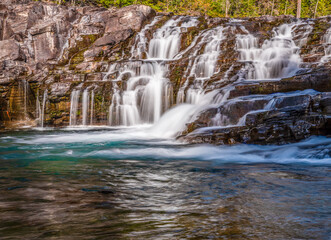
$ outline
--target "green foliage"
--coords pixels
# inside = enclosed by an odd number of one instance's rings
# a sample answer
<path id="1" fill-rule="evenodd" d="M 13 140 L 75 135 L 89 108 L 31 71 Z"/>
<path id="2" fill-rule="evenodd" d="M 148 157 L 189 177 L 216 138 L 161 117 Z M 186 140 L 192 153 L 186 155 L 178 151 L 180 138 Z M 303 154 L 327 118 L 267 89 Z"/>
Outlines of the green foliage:
<path id="1" fill-rule="evenodd" d="M 217 0 L 53 0 L 53 2 L 64 4 L 72 4 L 81 5 L 92 4 L 108 8 L 112 6 L 117 7 L 122 7 L 134 4 L 143 4 L 151 7 L 157 11 L 162 12 L 174 12 L 175 14 L 186 15 L 208 15 L 214 17 L 225 17 L 227 8 L 229 17 L 252 17 L 264 15 L 295 15 L 297 10 L 297 0 Z M 323 16 L 331 14 L 331 0 L 302 0 L 301 17 L 308 18 L 314 17 L 316 7 L 316 17 Z"/>

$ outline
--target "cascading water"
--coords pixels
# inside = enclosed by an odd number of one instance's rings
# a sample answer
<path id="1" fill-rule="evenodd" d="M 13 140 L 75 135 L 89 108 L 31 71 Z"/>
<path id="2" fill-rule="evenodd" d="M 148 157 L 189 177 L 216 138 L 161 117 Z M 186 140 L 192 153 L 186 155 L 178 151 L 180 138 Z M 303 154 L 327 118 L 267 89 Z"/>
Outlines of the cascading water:
<path id="1" fill-rule="evenodd" d="M 197 34 L 186 49 L 180 49 L 182 39 L 182 33 L 187 31 L 187 28 L 196 26 L 198 22 L 197 18 L 187 17 L 173 17 L 160 28 L 155 31 L 151 40 L 147 40 L 151 30 L 163 17 L 157 16 L 151 23 L 146 25 L 135 37 L 135 41 L 131 49 L 131 55 L 128 61 L 112 62 L 102 81 L 112 81 L 111 102 L 108 115 L 109 126 L 129 126 L 150 123 L 154 123 L 151 133 L 164 136 L 168 135 L 172 136 L 185 129 L 186 123 L 194 121 L 200 113 L 210 108 L 220 109 L 211 121 L 212 125 L 220 126 L 239 125 L 244 122 L 244 118 L 234 120 L 227 117 L 221 110 L 243 99 L 227 100 L 232 89 L 243 80 L 248 79 L 266 80 L 292 76 L 299 70 L 301 59 L 299 55 L 300 46 L 305 42 L 312 29 L 309 22 L 300 21 L 281 25 L 273 29 L 273 38 L 265 40 L 260 47 L 259 39 L 252 34 L 238 21 L 232 21 L 223 25 L 203 30 Z M 221 67 L 218 63 L 221 54 L 226 53 L 222 48 L 223 41 L 235 33 L 236 49 L 239 53 L 238 62 L 245 62 L 245 68 L 240 70 L 234 83 L 229 84 L 225 87 L 211 91 L 214 87 L 206 88 L 206 83 L 209 79 L 213 82 L 221 82 L 224 78 L 216 80 Z M 182 76 L 183 80 L 177 93 L 176 103 L 181 105 L 169 110 L 173 104 L 173 93 L 172 84 L 168 78 L 170 63 L 187 57 L 188 62 Z M 82 107 L 81 115 L 83 125 L 93 124 L 94 98 L 94 92 L 85 89 L 82 95 Z M 80 90 L 74 90 L 71 96 L 71 102 L 70 125 L 76 125 Z M 325 36 L 326 56 L 328 52 L 329 38 L 329 31 Z M 237 65 L 231 65 L 224 75 L 233 70 Z M 259 98 L 252 97 L 251 101 L 259 101 Z M 249 98 L 244 100 L 250 102 Z"/>
<path id="2" fill-rule="evenodd" d="M 37 89 L 36 105 L 36 111 L 35 109 L 36 115 L 36 120 L 40 126 L 41 116 L 41 106 L 39 98 L 39 89 Z"/>
<path id="3" fill-rule="evenodd" d="M 80 90 L 73 90 L 71 94 L 71 98 L 70 113 L 70 126 L 73 126 L 77 124 L 77 114 L 79 102 Z"/>
<path id="4" fill-rule="evenodd" d="M 155 33 L 149 44 L 148 55 L 148 59 L 163 59 L 161 60 L 169 59 L 173 59 L 178 52 L 179 52 L 181 40 L 181 34 L 186 28 L 195 26 L 198 22 L 195 18 L 189 18 L 185 20 L 184 17 L 179 17 L 176 19 L 171 19 L 167 22 L 159 29 Z"/>
<path id="5" fill-rule="evenodd" d="M 90 117 L 90 125 L 93 125 L 94 108 L 94 99 L 95 95 L 94 94 L 94 90 L 92 90 L 91 95 L 91 102 Z"/>
<path id="6" fill-rule="evenodd" d="M 325 63 L 329 61 L 331 57 L 331 28 L 329 28 L 326 32 L 323 38 L 324 46 L 324 48 L 325 56 L 322 57 L 321 62 L 321 63 Z"/>
<path id="7" fill-rule="evenodd" d="M 166 60 L 172 60 L 179 51 L 180 45 L 181 33 L 189 27 L 195 26 L 197 22 L 196 18 L 190 18 L 178 17 L 168 21 L 159 29 L 155 32 L 147 47 L 147 43 L 145 31 L 155 24 L 158 20 L 158 18 L 144 28 L 141 33 L 137 35 L 135 44 L 131 51 L 133 57 L 138 57 L 139 61 L 135 60 L 131 60 L 124 66 L 111 65 L 108 75 L 118 71 L 118 77 L 113 82 L 113 90 L 112 101 L 109 110 L 109 125 L 124 125 L 129 126 L 144 123 L 154 123 L 158 121 L 163 113 L 172 105 L 172 87 L 169 81 L 166 77 L 168 70 Z M 126 88 L 123 92 L 118 88 L 116 82 L 126 79 Z M 142 60 L 144 52 L 147 57 L 147 60 Z"/>
<path id="8" fill-rule="evenodd" d="M 245 62 L 249 65 L 248 70 L 248 79 L 256 79 L 260 80 L 271 79 L 277 79 L 294 75 L 298 71 L 301 60 L 299 53 L 299 48 L 295 43 L 293 39 L 294 37 L 294 30 L 302 25 L 300 21 L 299 23 L 284 24 L 274 29 L 274 36 L 269 40 L 265 40 L 260 49 L 258 46 L 258 39 L 250 34 L 237 36 L 237 49 L 240 53 L 239 57 L 240 61 Z M 307 32 L 311 29 L 309 28 Z"/>
<path id="9" fill-rule="evenodd" d="M 164 77 L 167 70 L 164 64 L 152 61 L 150 62 L 145 61 L 141 62 L 134 61 L 129 63 L 121 72 L 119 76 L 114 82 L 121 80 L 122 78 L 129 77 L 126 83 L 126 90 L 122 92 L 118 89 L 116 89 L 116 85 L 114 83 L 114 93 L 112 97 L 112 103 L 110 107 L 110 115 L 109 117 L 111 125 L 136 125 L 142 123 L 152 123 L 158 120 L 165 109 L 162 108 L 165 106 L 169 106 L 168 100 L 170 89 L 169 91 L 170 86 L 167 79 Z"/>
<path id="10" fill-rule="evenodd" d="M 20 106 L 23 112 L 21 116 L 23 118 L 20 120 L 29 120 L 28 113 L 28 100 L 29 102 L 28 95 L 29 85 L 27 81 L 25 80 L 23 80 L 18 82 L 18 95 L 20 99 Z"/>
<path id="11" fill-rule="evenodd" d="M 88 89 L 85 89 L 83 93 L 82 102 L 82 125 L 86 126 L 88 121 L 88 117 L 89 101 L 89 93 Z"/>
<path id="12" fill-rule="evenodd" d="M 195 50 L 191 57 L 187 70 L 185 78 L 194 78 L 193 85 L 188 88 L 186 94 L 186 99 L 185 96 L 185 90 L 189 84 L 187 80 L 184 85 L 178 92 L 176 100 L 177 104 L 186 102 L 187 103 L 197 104 L 200 100 L 204 93 L 203 85 L 204 81 L 214 75 L 216 71 L 217 62 L 221 49 L 221 42 L 225 39 L 224 32 L 224 27 L 217 27 L 203 33 L 201 40 Z M 204 52 L 200 55 L 198 55 L 198 51 L 202 48 L 205 43 Z"/>
<path id="13" fill-rule="evenodd" d="M 147 48 L 148 40 L 146 36 L 146 32 L 158 22 L 161 18 L 162 17 L 155 17 L 153 21 L 145 26 L 140 32 L 136 35 L 135 42 L 131 49 L 131 59 L 142 59 L 144 58 L 143 54 L 147 52 Z"/>
<path id="14" fill-rule="evenodd" d="M 195 120 L 199 113 L 205 110 L 219 105 L 226 101 L 229 96 L 230 91 L 233 89 L 233 86 L 228 86 L 220 90 L 216 90 L 203 94 L 199 102 L 195 104 L 189 103 L 180 104 L 176 106 L 168 111 L 161 117 L 160 121 L 155 124 L 150 130 L 152 135 L 166 137 L 173 137 L 185 129 L 186 124 L 190 122 Z"/>
<path id="15" fill-rule="evenodd" d="M 47 96 L 48 98 L 47 89 L 44 91 L 43 98 L 42 106 L 41 111 L 42 109 L 41 116 L 41 126 L 43 129 L 44 125 L 44 119 L 46 106 Z"/>
<path id="16" fill-rule="evenodd" d="M 216 73 L 217 60 L 221 50 L 221 43 L 225 38 L 223 33 L 224 27 L 218 27 L 208 32 L 204 39 L 207 43 L 204 50 L 203 54 L 199 55 L 194 61 L 189 77 L 193 77 L 195 78 L 194 82 L 194 86 L 188 89 L 186 95 L 186 102 L 196 104 L 200 101 L 201 98 L 204 93 L 203 86 L 204 81 L 209 78 Z"/>

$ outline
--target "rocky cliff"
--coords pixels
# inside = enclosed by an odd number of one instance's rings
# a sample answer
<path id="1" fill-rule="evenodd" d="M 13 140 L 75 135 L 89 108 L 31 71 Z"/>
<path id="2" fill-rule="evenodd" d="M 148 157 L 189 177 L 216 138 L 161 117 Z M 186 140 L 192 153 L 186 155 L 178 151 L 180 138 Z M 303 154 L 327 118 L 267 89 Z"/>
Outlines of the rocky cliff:
<path id="1" fill-rule="evenodd" d="M 236 142 L 259 143 L 283 143 L 300 140 L 315 134 L 330 135 L 331 94 L 331 17 L 298 20 L 290 16 L 272 17 L 268 16 L 246 19 L 232 19 L 180 16 L 173 16 L 169 14 L 157 14 L 147 6 L 135 5 L 122 8 L 68 7 L 29 1 L 5 0 L 0 5 L 0 127 L 5 130 L 25 126 L 59 127 L 81 125 L 130 125 L 161 122 L 169 110 L 178 116 L 169 124 L 179 126 L 173 134 L 181 140 L 198 143 L 232 144 Z M 187 108 L 178 111 L 175 105 Z"/>

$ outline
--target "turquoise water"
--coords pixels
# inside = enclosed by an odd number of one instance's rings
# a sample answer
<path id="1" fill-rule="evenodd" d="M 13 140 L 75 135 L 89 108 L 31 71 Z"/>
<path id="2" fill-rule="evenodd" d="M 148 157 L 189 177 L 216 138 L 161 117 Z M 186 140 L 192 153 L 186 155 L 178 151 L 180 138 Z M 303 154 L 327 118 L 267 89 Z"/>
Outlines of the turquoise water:
<path id="1" fill-rule="evenodd" d="M 329 239 L 331 226 L 331 139 L 323 137 L 315 137 L 299 143 L 280 146 L 235 145 L 231 146 L 189 145 L 178 143 L 172 140 L 155 138 L 146 127 L 117 129 L 111 128 L 98 128 L 51 130 L 29 130 L 3 133 L 0 137 L 0 239 Z"/>

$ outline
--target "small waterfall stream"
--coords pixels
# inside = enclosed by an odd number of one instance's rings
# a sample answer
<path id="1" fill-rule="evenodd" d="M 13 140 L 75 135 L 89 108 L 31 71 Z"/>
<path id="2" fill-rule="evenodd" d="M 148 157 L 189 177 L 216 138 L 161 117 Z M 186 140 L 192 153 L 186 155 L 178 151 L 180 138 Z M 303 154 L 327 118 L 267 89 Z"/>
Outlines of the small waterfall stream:
<path id="1" fill-rule="evenodd" d="M 89 100 L 89 93 L 88 89 L 85 89 L 83 93 L 82 100 L 82 125 L 85 126 L 87 125 L 88 119 Z"/>
<path id="2" fill-rule="evenodd" d="M 174 59 L 175 55 L 179 52 L 180 48 L 181 33 L 182 33 L 184 29 L 195 26 L 199 22 L 194 18 L 189 18 L 185 22 L 184 17 L 179 17 L 176 19 L 171 19 L 168 21 L 160 28 L 154 33 L 153 39 L 150 40 L 149 44 L 148 55 L 148 59 L 159 59 L 163 60 L 170 59 Z"/>
<path id="3" fill-rule="evenodd" d="M 43 99 L 41 111 L 41 126 L 43 129 L 44 125 L 45 113 L 46 107 L 46 103 L 48 95 L 47 93 L 47 89 L 46 88 L 43 95 Z"/>
<path id="4" fill-rule="evenodd" d="M 325 56 L 322 57 L 321 62 L 321 63 L 325 63 L 329 61 L 331 58 L 331 28 L 329 28 L 326 32 L 324 36 L 323 35 L 324 49 Z"/>
<path id="5" fill-rule="evenodd" d="M 90 117 L 90 125 L 93 125 L 93 122 L 94 118 L 93 120 L 94 114 L 94 99 L 95 97 L 94 90 L 92 90 L 91 95 L 91 102 Z"/>
<path id="6" fill-rule="evenodd" d="M 70 121 L 69 125 L 72 126 L 76 125 L 77 123 L 77 114 L 79 103 L 80 90 L 73 90 L 71 94 L 71 98 L 70 113 Z"/>

